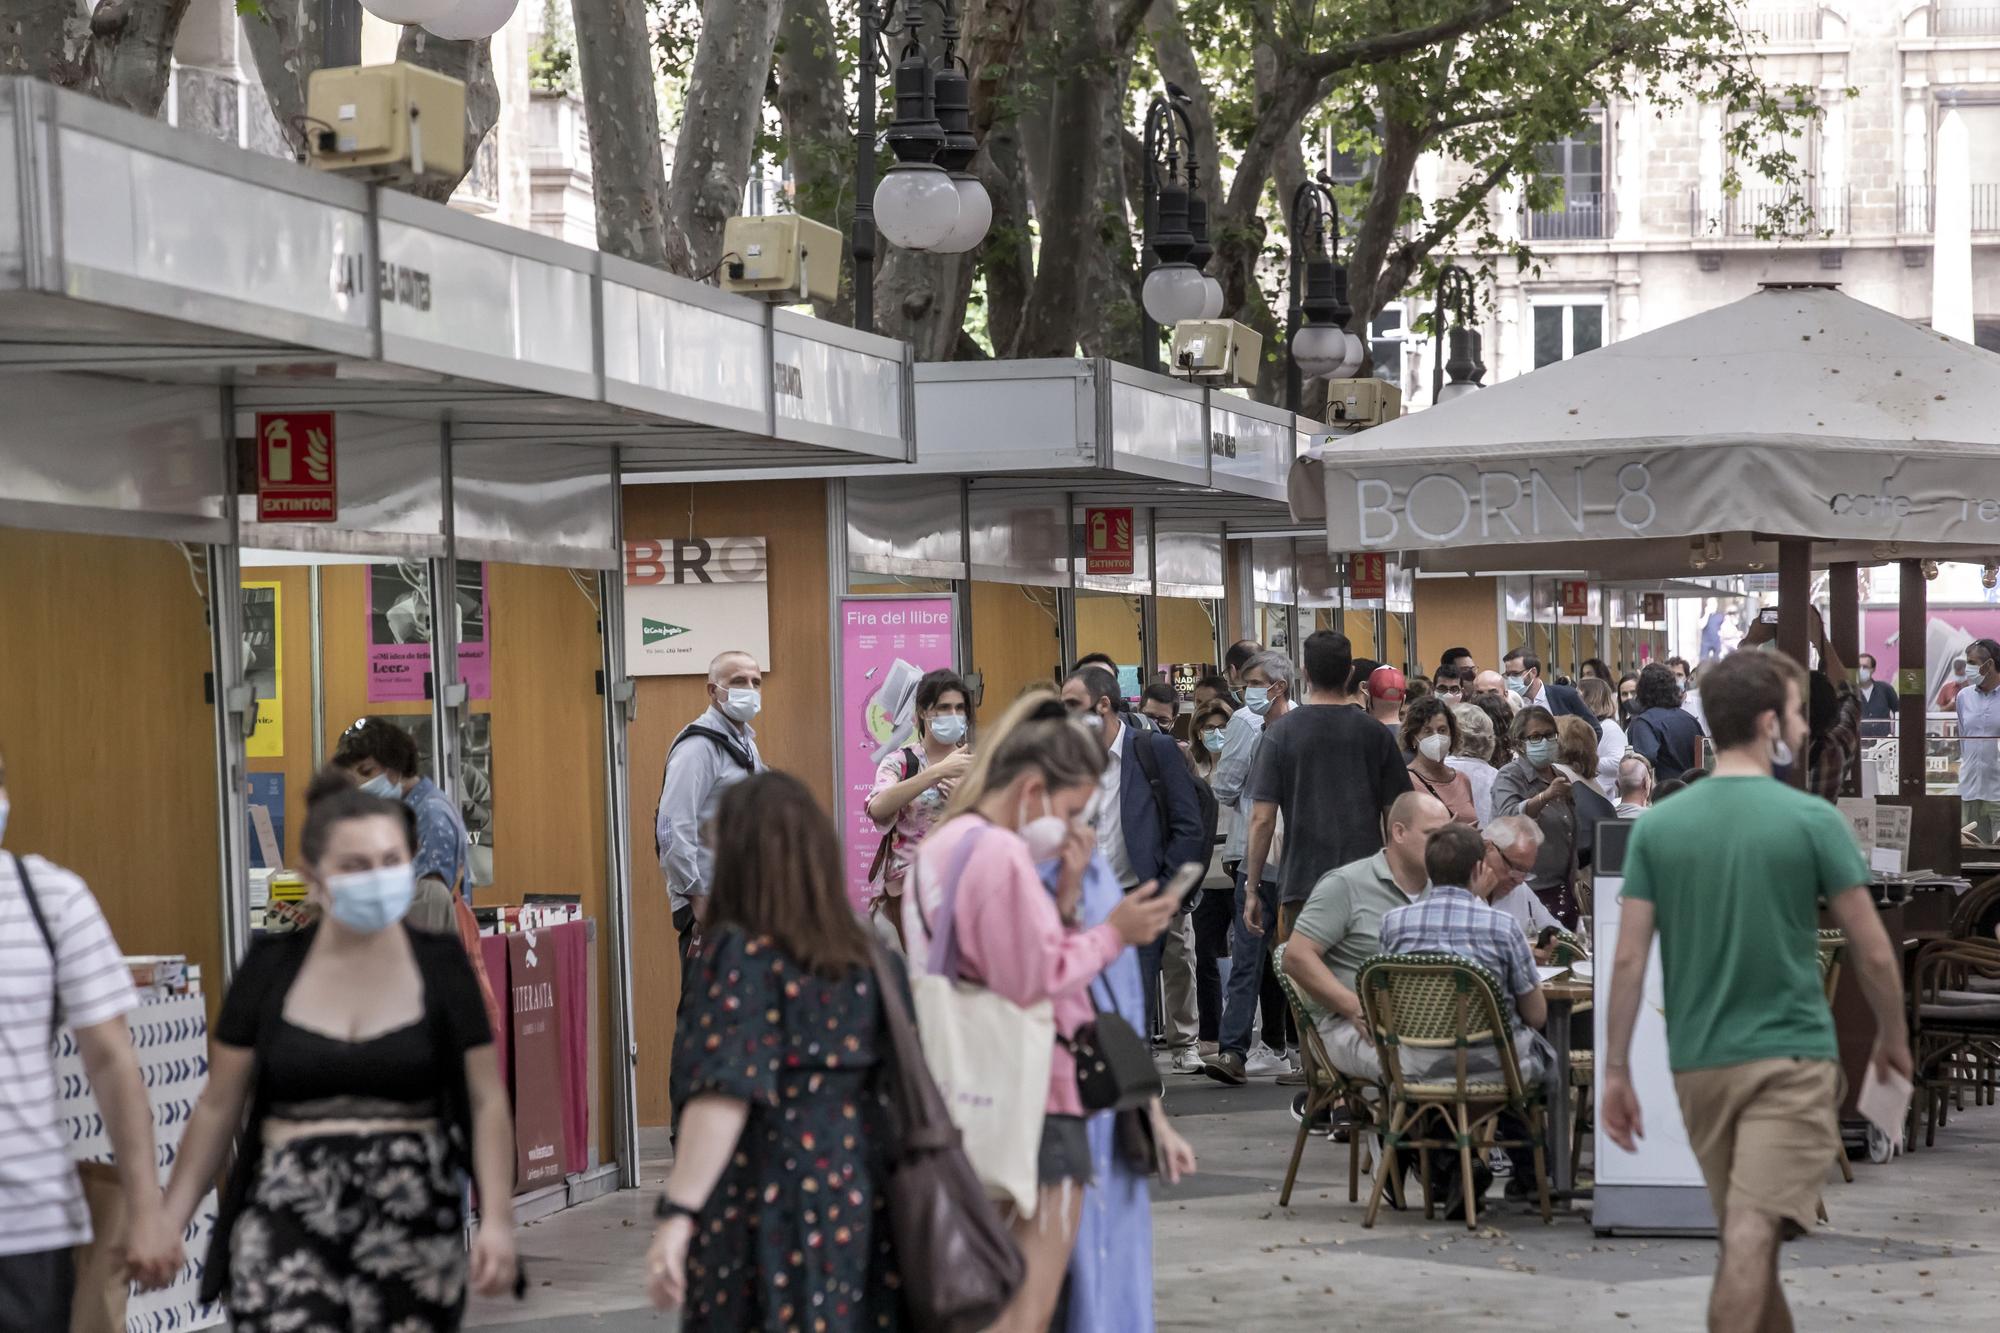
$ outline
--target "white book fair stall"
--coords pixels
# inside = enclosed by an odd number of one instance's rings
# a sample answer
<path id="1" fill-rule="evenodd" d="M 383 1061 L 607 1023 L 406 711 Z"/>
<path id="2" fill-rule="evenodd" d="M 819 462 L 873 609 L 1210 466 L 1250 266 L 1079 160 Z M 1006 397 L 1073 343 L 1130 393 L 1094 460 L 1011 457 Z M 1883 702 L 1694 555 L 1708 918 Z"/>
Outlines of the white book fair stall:
<path id="1" fill-rule="evenodd" d="M 83 876 L 100 902 L 148 1003 L 136 1018 L 166 1169 L 205 1071 L 206 1032 L 235 964 L 256 935 L 299 924 L 298 838 L 307 784 L 357 721 L 407 731 L 422 773 L 459 807 L 472 841 L 461 887 L 478 916 L 488 974 L 533 1005 L 509 1005 L 500 1042 L 517 1123 L 516 1210 L 525 1218 L 637 1180 L 637 1087 L 666 1080 L 668 1051 L 634 1027 L 632 936 L 666 929 L 664 902 L 632 900 L 626 737 L 633 691 L 623 659 L 620 477 L 625 471 L 904 462 L 912 456 L 913 389 L 908 349 L 412 199 L 234 150 L 26 79 L 0 82 L 0 639 L 0 739 L 13 806 L 6 847 L 45 856 Z M 131 1328 L 202 1327 L 220 1316 L 193 1304 L 198 1262 L 172 1289 L 131 1303 Z M 69 1053 L 62 1108 L 77 1158 L 106 1156 L 100 1117 Z"/>

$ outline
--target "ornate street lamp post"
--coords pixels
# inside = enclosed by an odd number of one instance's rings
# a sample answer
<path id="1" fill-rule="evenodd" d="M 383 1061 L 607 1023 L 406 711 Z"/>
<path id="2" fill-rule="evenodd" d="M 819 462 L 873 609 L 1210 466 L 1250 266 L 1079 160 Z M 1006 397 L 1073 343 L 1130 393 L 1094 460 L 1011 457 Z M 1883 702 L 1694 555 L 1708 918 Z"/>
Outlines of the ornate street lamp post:
<path id="1" fill-rule="evenodd" d="M 1354 314 L 1347 301 L 1347 273 L 1338 261 L 1339 222 L 1337 206 L 1324 175 L 1318 180 L 1303 182 L 1295 192 L 1290 209 L 1291 257 L 1288 287 L 1286 406 L 1294 413 L 1301 410 L 1305 380 L 1351 378 L 1363 365 L 1367 351 L 1360 338 L 1346 327 Z"/>
<path id="2" fill-rule="evenodd" d="M 969 73 L 956 48 L 961 30 L 954 0 L 929 0 L 941 8 L 940 55 L 934 63 L 920 42 L 925 0 L 903 0 L 895 21 L 885 23 L 878 0 L 861 0 L 856 143 L 856 204 L 851 245 L 854 267 L 854 322 L 857 329 L 874 330 L 873 285 L 877 235 L 902 248 L 940 253 L 962 253 L 974 249 L 986 236 L 992 217 L 990 197 L 970 168 L 979 146 L 970 129 Z M 875 184 L 876 100 L 882 67 L 888 63 L 884 39 L 899 37 L 905 41 L 893 71 L 895 115 L 885 137 L 896 162 Z"/>
<path id="3" fill-rule="evenodd" d="M 1200 254 L 1203 263 L 1212 250 L 1206 243 L 1206 206 L 1196 192 L 1199 176 L 1191 124 L 1181 95 L 1155 96 L 1149 107 L 1144 130 L 1145 202 L 1142 301 L 1142 348 L 1144 369 L 1158 371 L 1160 330 L 1187 321 L 1221 315 L 1221 285 L 1203 274 L 1195 259 Z"/>
<path id="4" fill-rule="evenodd" d="M 1466 323 L 1476 304 L 1471 274 L 1461 266 L 1454 264 L 1445 267 L 1440 274 L 1433 320 L 1434 349 L 1432 383 L 1434 405 L 1467 395 L 1478 389 L 1486 369 L 1481 356 L 1481 334 Z M 1444 349 L 1447 338 L 1445 318 L 1449 306 L 1454 318 L 1448 333 L 1450 353 L 1447 359 Z"/>

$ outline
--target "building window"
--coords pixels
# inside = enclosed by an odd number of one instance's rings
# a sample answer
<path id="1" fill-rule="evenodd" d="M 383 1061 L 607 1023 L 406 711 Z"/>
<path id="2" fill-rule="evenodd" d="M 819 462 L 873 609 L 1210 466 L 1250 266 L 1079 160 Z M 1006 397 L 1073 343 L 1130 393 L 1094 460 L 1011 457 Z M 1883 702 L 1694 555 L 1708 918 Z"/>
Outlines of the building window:
<path id="1" fill-rule="evenodd" d="M 1538 175 L 1545 180 L 1559 181 L 1563 191 L 1562 201 L 1551 209 L 1527 211 L 1523 220 L 1524 239 L 1588 239 L 1605 237 L 1611 233 L 1610 197 L 1604 183 L 1604 125 L 1600 118 L 1570 136 L 1537 149 Z"/>
<path id="2" fill-rule="evenodd" d="M 1408 336 L 1402 302 L 1393 302 L 1386 306 L 1370 321 L 1369 332 L 1370 353 L 1374 376 L 1400 388 L 1404 388 L 1405 346 Z"/>
<path id="3" fill-rule="evenodd" d="M 1605 340 L 1606 306 L 1602 300 L 1583 299 L 1537 302 L 1533 307 L 1533 367 L 1537 369 L 1601 347 Z"/>

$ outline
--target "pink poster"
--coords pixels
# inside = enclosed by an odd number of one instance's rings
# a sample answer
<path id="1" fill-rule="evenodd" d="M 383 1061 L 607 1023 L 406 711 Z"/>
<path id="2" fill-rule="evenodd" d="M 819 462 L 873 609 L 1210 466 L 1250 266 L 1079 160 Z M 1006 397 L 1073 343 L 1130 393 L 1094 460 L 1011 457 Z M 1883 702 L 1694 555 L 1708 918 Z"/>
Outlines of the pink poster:
<path id="1" fill-rule="evenodd" d="M 425 678 L 430 669 L 431 608 L 424 561 L 399 561 L 373 565 L 369 571 L 369 665 L 368 698 L 371 703 L 424 701 Z M 487 637 L 488 608 L 483 563 L 459 561 L 455 603 L 459 638 L 458 678 L 468 686 L 470 699 L 483 700 L 491 698 L 491 677 Z"/>
<path id="2" fill-rule="evenodd" d="M 842 728 L 844 749 L 839 768 L 841 811 L 847 845 L 850 896 L 858 911 L 864 908 L 871 893 L 867 875 L 882 836 L 865 808 L 880 764 L 906 746 L 919 744 L 915 726 L 915 692 L 921 677 L 929 671 L 954 666 L 953 602 L 950 598 L 858 597 L 842 598 Z"/>

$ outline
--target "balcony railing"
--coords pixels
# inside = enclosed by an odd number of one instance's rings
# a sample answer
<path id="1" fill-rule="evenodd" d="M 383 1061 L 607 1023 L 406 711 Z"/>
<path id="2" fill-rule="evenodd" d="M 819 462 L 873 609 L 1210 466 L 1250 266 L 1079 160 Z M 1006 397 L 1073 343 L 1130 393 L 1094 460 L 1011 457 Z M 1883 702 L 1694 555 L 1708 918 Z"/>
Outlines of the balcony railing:
<path id="1" fill-rule="evenodd" d="M 1521 220 L 1522 238 L 1527 241 L 1607 239 L 1615 232 L 1616 221 L 1612 195 L 1608 192 L 1593 193 L 1570 193 L 1560 207 L 1547 210 L 1523 210 Z"/>
<path id="2" fill-rule="evenodd" d="M 1906 233 L 1927 233 L 1934 230 L 1936 215 L 1934 186 L 1903 187 L 1899 200 L 1899 231 Z M 2000 183 L 1974 183 L 1971 187 L 1971 230 L 1976 234 L 1990 234 L 2000 232 Z"/>
<path id="3" fill-rule="evenodd" d="M 2000 5 L 1945 3 L 1934 8 L 1932 15 L 1932 34 L 1939 37 L 1971 37 L 2000 35 Z"/>
<path id="4" fill-rule="evenodd" d="M 1745 189 L 1730 199 L 1715 195 L 1705 200 L 1700 189 L 1689 192 L 1690 235 L 1696 239 L 1729 237 L 1756 238 L 1763 229 L 1775 234 L 1791 234 L 1802 231 L 1808 237 L 1829 233 L 1843 236 L 1849 229 L 1849 205 L 1846 191 L 1809 190 L 1805 200 L 1812 208 L 1811 216 L 1800 221 L 1793 207 L 1793 192 L 1782 188 Z"/>
<path id="5" fill-rule="evenodd" d="M 1816 42 L 1822 37 L 1822 19 L 1820 6 L 1768 7 L 1758 6 L 1740 15 L 1745 34 L 1755 41 L 1761 38 L 1764 43 L 1775 45 L 1796 45 Z"/>

